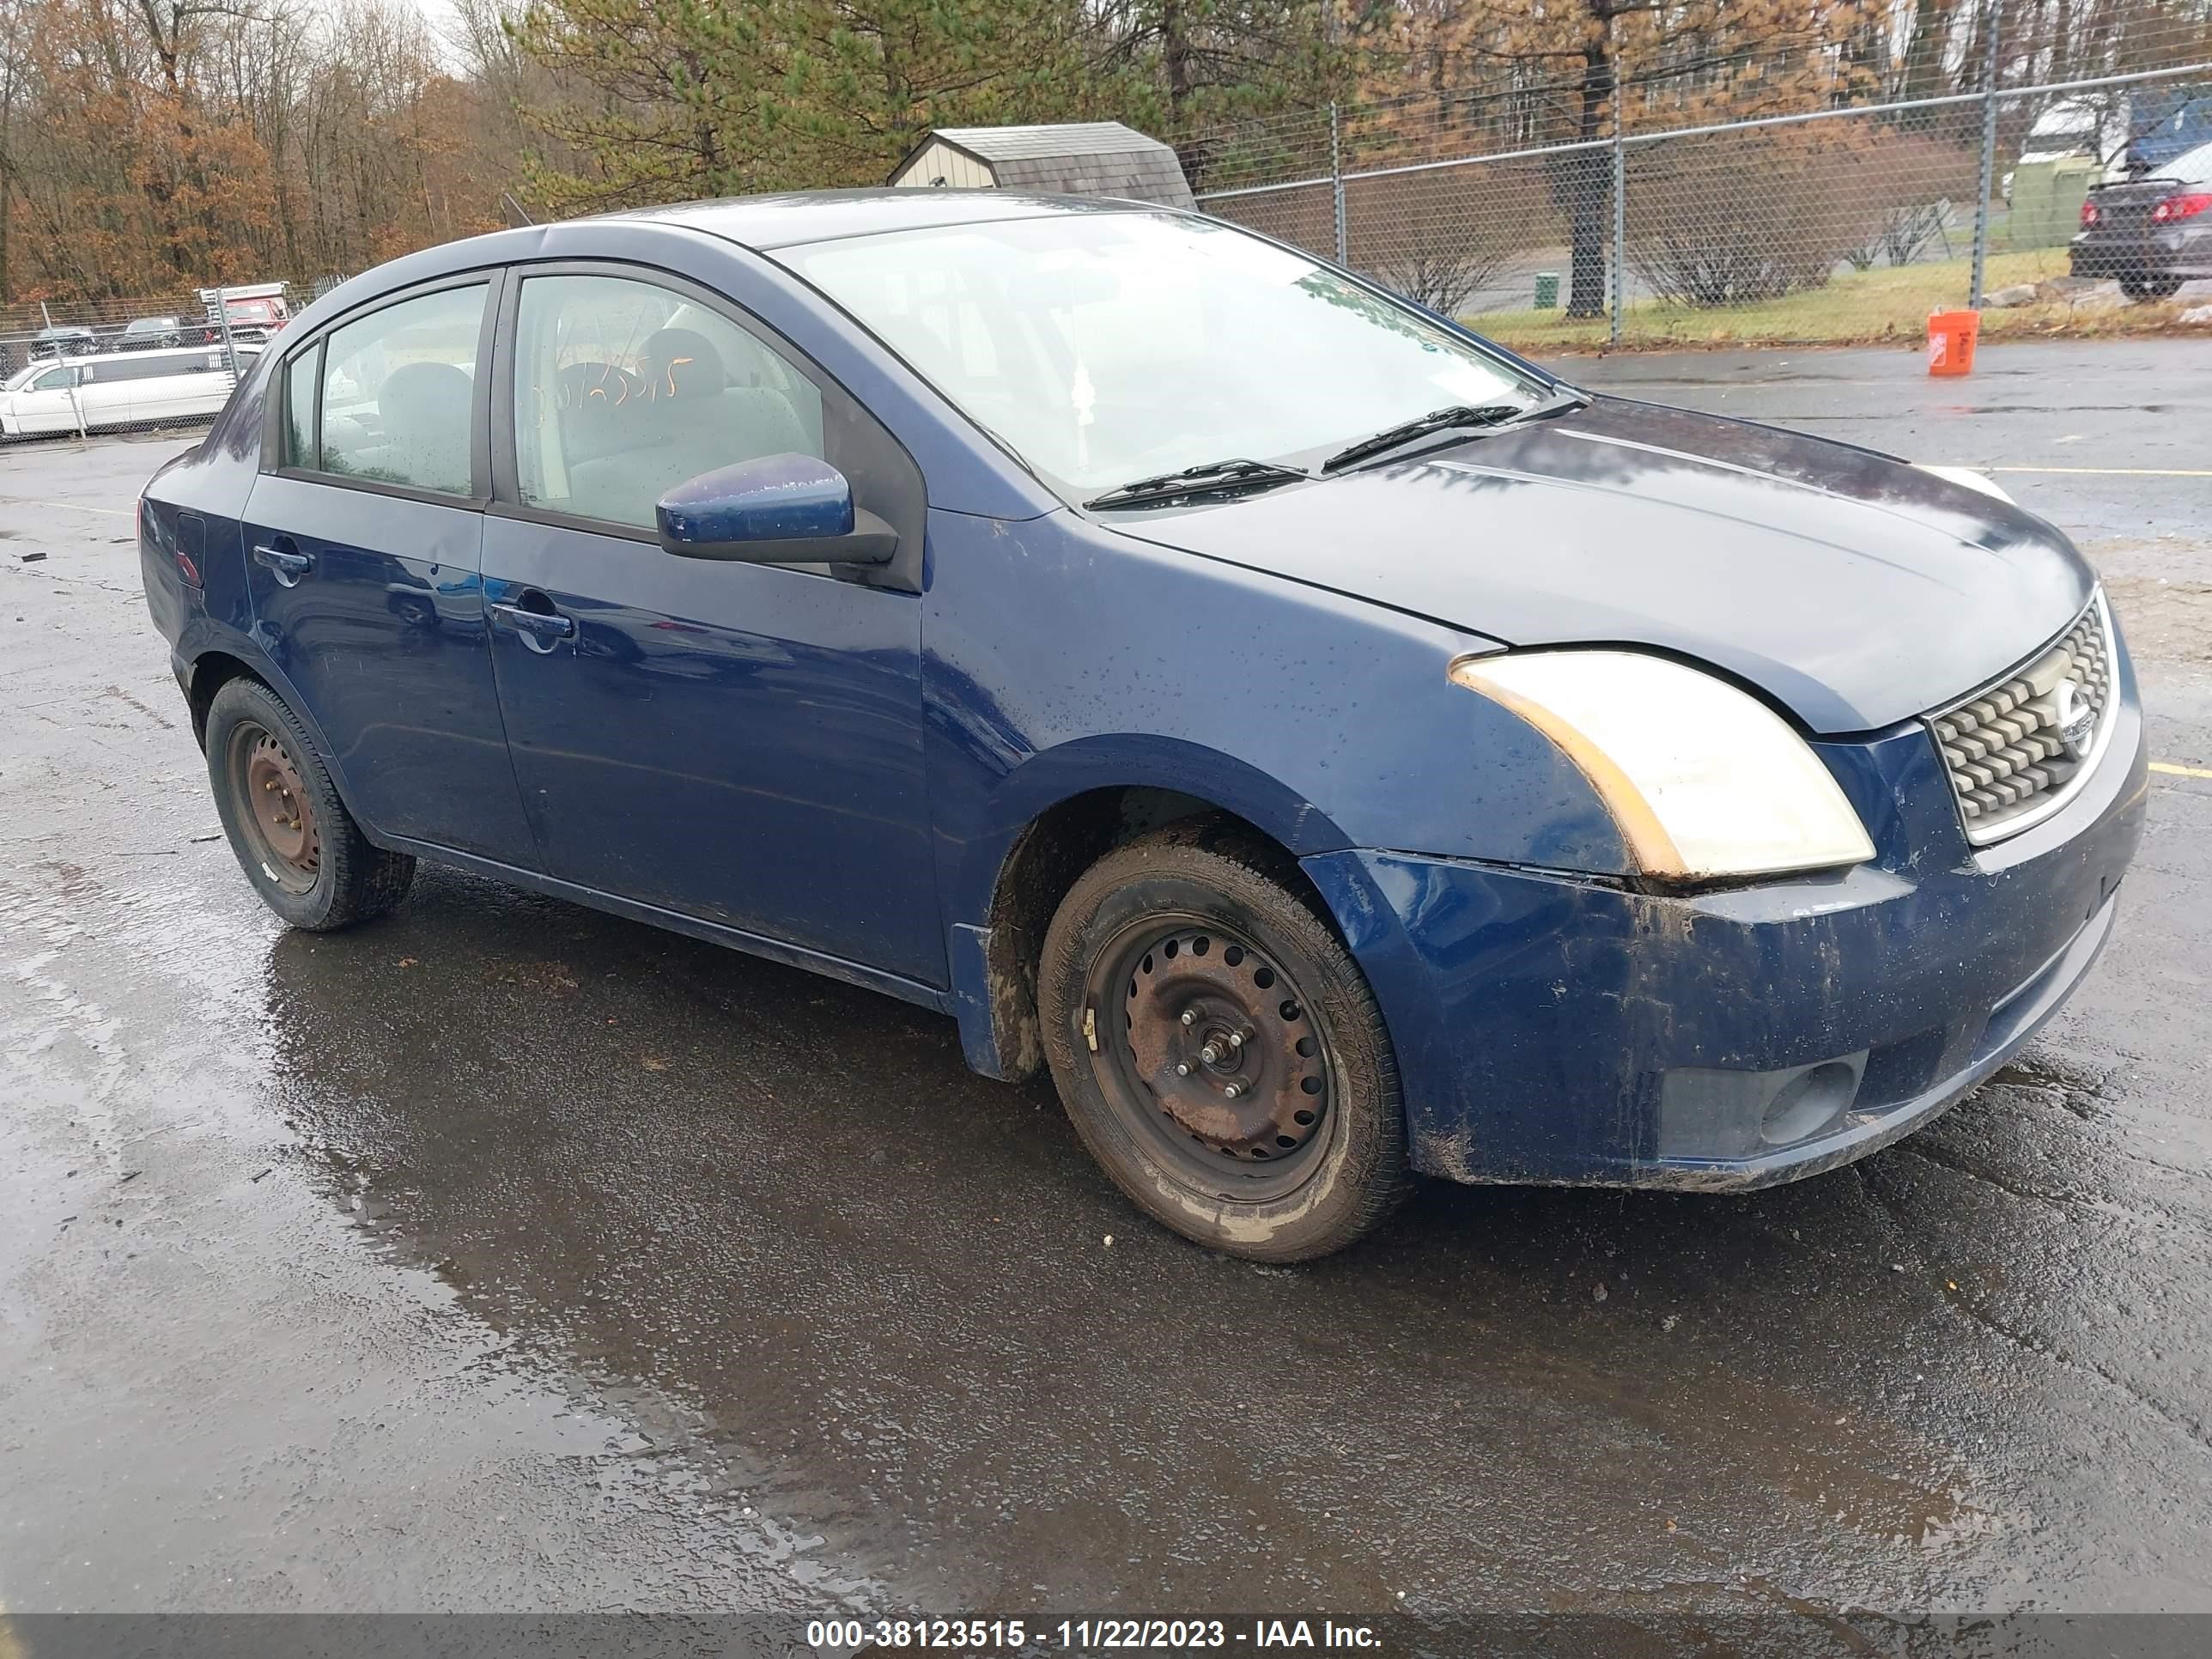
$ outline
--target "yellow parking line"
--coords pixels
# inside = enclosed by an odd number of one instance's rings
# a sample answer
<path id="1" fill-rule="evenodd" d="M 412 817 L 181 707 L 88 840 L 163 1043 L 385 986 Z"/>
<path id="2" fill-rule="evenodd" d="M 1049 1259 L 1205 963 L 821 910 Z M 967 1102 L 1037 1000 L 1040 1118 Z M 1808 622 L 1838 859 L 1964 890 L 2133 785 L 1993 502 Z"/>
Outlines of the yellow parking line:
<path id="1" fill-rule="evenodd" d="M 2196 768 L 2167 763 L 2150 762 L 2148 769 L 2158 773 L 2200 779 L 2212 780 L 2212 769 Z"/>

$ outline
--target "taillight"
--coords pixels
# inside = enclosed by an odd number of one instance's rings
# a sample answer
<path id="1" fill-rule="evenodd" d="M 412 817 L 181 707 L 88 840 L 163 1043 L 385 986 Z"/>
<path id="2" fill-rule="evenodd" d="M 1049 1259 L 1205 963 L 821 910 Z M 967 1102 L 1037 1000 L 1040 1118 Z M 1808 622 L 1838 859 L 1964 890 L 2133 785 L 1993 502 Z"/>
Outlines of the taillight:
<path id="1" fill-rule="evenodd" d="M 2162 224 L 2196 216 L 2212 209 L 2212 192 L 2191 192 L 2166 198 L 2156 204 L 2151 216 L 2154 222 Z"/>
<path id="2" fill-rule="evenodd" d="M 2080 223 L 2084 228 L 2094 227 L 2100 221 L 2100 212 L 2094 202 L 2084 199 L 2080 212 Z"/>

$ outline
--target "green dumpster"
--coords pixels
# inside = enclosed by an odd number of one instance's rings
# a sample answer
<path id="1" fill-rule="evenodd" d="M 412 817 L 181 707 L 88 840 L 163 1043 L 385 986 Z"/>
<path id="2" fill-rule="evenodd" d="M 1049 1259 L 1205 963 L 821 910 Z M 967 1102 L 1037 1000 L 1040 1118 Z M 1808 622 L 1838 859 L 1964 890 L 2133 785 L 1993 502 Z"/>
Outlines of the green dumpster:
<path id="1" fill-rule="evenodd" d="M 2070 156 L 2021 164 L 2014 173 L 2005 241 L 2014 250 L 2057 246 L 2065 244 L 2078 229 L 2081 204 L 2091 185 L 2102 175 L 2102 167 L 2094 157 Z"/>

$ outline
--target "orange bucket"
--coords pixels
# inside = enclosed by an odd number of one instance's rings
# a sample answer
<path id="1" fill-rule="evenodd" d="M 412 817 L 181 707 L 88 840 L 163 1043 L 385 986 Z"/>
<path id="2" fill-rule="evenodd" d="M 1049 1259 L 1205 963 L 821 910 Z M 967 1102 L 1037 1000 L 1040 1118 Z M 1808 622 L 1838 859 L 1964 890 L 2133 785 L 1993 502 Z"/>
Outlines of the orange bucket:
<path id="1" fill-rule="evenodd" d="M 1979 315 L 1974 309 L 1931 313 L 1928 323 L 1928 368 L 1930 376 L 1963 376 L 1971 373 L 1978 332 Z"/>

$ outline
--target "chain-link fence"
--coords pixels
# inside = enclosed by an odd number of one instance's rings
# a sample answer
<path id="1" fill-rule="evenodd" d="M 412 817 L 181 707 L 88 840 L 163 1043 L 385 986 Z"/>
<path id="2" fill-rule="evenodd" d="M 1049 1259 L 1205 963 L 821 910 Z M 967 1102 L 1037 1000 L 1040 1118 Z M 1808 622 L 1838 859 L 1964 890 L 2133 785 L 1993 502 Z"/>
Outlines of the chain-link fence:
<path id="1" fill-rule="evenodd" d="M 21 304 L 0 310 L 0 438 L 12 440 L 84 436 L 110 431 L 151 431 L 204 424 L 223 408 L 242 373 L 289 319 L 293 301 L 286 283 L 270 283 L 137 299 Z"/>
<path id="2" fill-rule="evenodd" d="M 1200 167 L 1203 209 L 1335 258 L 1436 310 L 1461 315 L 1498 338 L 1534 348 L 1664 342 L 1846 342 L 1922 337 L 1930 312 L 1998 305 L 2008 326 L 2083 327 L 2093 319 L 2163 322 L 2197 296 L 2193 290 L 2075 276 L 2069 249 L 2093 187 L 2156 169 L 2143 147 L 2167 131 L 2212 143 L 2212 58 L 2139 73 L 1698 125 L 1623 131 L 1565 143 L 1500 144 L 1515 124 L 1424 99 L 1328 112 L 1211 137 L 1184 147 Z"/>

